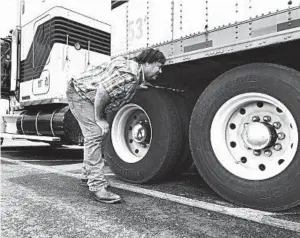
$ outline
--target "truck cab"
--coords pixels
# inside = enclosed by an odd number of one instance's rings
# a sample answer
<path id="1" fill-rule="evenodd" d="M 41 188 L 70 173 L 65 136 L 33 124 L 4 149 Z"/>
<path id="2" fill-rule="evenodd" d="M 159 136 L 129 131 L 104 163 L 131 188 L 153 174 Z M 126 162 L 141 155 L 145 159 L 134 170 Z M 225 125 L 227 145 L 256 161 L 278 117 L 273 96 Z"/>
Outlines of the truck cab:
<path id="1" fill-rule="evenodd" d="M 82 144 L 83 139 L 77 122 L 68 109 L 65 92 L 67 84 L 71 77 L 93 66 L 98 65 L 110 59 L 110 3 L 106 1 L 89 1 L 89 5 L 81 1 L 76 3 L 70 0 L 62 1 L 35 0 L 33 1 L 21 0 L 19 8 L 19 24 L 9 39 L 4 39 L 0 42 L 5 46 L 1 48 L 12 54 L 6 53 L 1 61 L 3 73 L 1 77 L 2 95 L 10 100 L 10 113 L 4 116 L 4 125 L 2 137 L 18 139 L 26 139 L 68 144 Z"/>

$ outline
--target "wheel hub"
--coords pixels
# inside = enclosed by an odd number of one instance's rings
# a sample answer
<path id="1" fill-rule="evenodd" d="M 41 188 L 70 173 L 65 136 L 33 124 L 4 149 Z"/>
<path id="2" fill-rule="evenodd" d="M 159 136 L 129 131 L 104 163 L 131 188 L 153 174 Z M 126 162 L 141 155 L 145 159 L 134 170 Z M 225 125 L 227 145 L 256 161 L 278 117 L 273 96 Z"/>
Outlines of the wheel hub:
<path id="1" fill-rule="evenodd" d="M 298 147 L 298 131 L 294 117 L 285 105 L 276 99 L 268 95 L 260 93 L 245 93 L 236 96 L 230 99 L 223 104 L 217 112 L 213 120 L 210 133 L 211 137 L 211 143 L 215 154 L 219 162 L 230 172 L 238 177 L 250 180 L 262 180 L 274 177 L 286 169 L 293 160 Z"/>
<path id="2" fill-rule="evenodd" d="M 115 151 L 121 160 L 127 163 L 136 163 L 142 160 L 148 152 L 151 145 L 152 137 L 152 129 L 151 122 L 146 112 L 138 104 L 129 103 L 120 108 L 116 114 L 112 124 L 111 135 L 112 141 Z"/>
<path id="3" fill-rule="evenodd" d="M 272 127 L 264 123 L 256 122 L 252 122 L 254 123 L 246 124 L 242 134 L 242 138 L 246 146 L 252 149 L 259 150 L 269 147 L 272 140 Z"/>
<path id="4" fill-rule="evenodd" d="M 144 125 L 144 124 L 139 123 L 135 125 L 132 130 L 132 136 L 134 141 L 138 143 L 144 142 L 146 140 L 147 136 L 147 130 L 145 126 Z"/>

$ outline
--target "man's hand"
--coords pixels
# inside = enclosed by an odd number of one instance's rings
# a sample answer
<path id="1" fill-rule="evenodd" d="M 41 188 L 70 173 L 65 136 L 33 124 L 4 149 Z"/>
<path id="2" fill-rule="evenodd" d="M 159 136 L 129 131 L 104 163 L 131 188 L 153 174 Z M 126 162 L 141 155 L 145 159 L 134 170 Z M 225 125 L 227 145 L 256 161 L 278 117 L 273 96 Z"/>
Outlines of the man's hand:
<path id="1" fill-rule="evenodd" d="M 141 83 L 138 87 L 138 89 L 149 89 L 147 88 L 152 87 L 154 86 L 150 83 L 148 82 L 145 82 Z"/>
<path id="2" fill-rule="evenodd" d="M 102 135 L 104 135 L 108 133 L 109 131 L 109 124 L 106 120 L 102 119 L 103 120 L 97 120 L 96 123 L 101 129 L 102 131 Z"/>
<path id="3" fill-rule="evenodd" d="M 108 103 L 110 99 L 109 95 L 108 94 L 104 88 L 103 89 L 102 85 L 99 85 L 99 86 L 96 93 L 94 105 L 95 117 L 96 124 L 100 127 L 102 131 L 102 135 L 105 135 L 109 130 L 109 125 L 107 121 L 105 120 L 103 115 L 104 113 L 105 108 Z"/>

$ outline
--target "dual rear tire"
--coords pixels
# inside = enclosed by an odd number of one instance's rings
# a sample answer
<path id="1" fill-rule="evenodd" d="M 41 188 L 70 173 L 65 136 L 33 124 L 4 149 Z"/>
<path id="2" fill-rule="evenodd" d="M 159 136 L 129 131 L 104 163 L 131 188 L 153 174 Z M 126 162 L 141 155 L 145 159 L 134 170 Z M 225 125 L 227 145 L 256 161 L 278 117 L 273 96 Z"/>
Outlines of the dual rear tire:
<path id="1" fill-rule="evenodd" d="M 106 150 L 108 162 L 113 172 L 124 180 L 135 183 L 147 183 L 165 179 L 181 172 L 191 165 L 190 149 L 195 164 L 200 174 L 211 188 L 224 198 L 239 205 L 272 211 L 284 210 L 300 204 L 300 190 L 298 185 L 300 181 L 300 158 L 298 142 L 298 132 L 300 128 L 300 115 L 298 111 L 300 94 L 300 72 L 288 68 L 271 64 L 250 64 L 230 70 L 212 82 L 200 96 L 194 108 L 191 119 L 183 98 L 175 93 L 156 89 L 151 89 L 138 92 L 127 108 L 122 109 L 113 116 L 111 132 L 108 141 Z M 262 130 L 255 131 L 255 127 Z"/>
<path id="2" fill-rule="evenodd" d="M 175 174 L 179 174 L 187 167 L 191 164 L 191 157 L 188 157 L 189 153 L 188 140 L 188 113 L 183 113 L 186 109 L 184 106 L 184 98 L 171 92 L 166 93 L 162 90 L 149 88 L 149 90 L 143 90 L 138 92 L 130 103 L 122 107 L 113 117 L 111 131 L 108 140 L 106 151 L 107 162 L 114 173 L 126 181 L 136 183 L 149 183 L 168 178 Z"/>

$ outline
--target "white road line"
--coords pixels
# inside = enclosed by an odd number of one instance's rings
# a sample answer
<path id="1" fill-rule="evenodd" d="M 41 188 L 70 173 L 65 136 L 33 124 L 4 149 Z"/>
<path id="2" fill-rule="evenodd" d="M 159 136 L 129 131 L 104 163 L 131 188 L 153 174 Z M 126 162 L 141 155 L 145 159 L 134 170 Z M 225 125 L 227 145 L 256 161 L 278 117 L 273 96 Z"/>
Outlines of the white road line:
<path id="1" fill-rule="evenodd" d="M 7 162 L 23 165 L 23 166 L 27 167 L 42 170 L 51 173 L 55 173 L 59 174 L 76 178 L 80 179 L 81 178 L 81 174 L 75 174 L 65 171 L 50 167 L 51 166 L 45 166 L 33 164 L 31 164 L 24 162 L 11 159 L 7 158 L 1 157 L 1 160 Z"/>
<path id="2" fill-rule="evenodd" d="M 188 198 L 166 193 L 161 192 L 149 189 L 146 189 L 123 183 L 111 181 L 110 183 L 112 187 L 113 187 L 140 194 L 151 196 L 153 197 L 167 200 L 185 205 L 219 213 L 255 222 L 262 224 L 280 228 L 287 230 L 296 232 L 300 232 L 300 223 L 276 218 L 270 216 L 272 215 L 277 215 L 277 213 L 273 213 L 261 211 L 253 209 L 245 208 L 234 208 L 202 201 L 197 200 Z M 24 162 L 14 160 L 2 157 L 1 160 L 21 165 L 32 168 L 76 178 L 81 178 L 81 174 L 75 174 L 68 172 L 45 166 L 29 164 Z"/>
<path id="3" fill-rule="evenodd" d="M 300 223 L 271 217 L 271 215 L 277 215 L 274 213 L 266 212 L 248 208 L 236 208 L 228 207 L 221 205 L 210 203 L 188 198 L 166 193 L 161 192 L 149 189 L 146 189 L 116 182 L 111 182 L 113 187 L 133 192 L 154 197 L 167 200 L 178 203 L 211 211 L 247 220 L 284 229 L 297 232 L 300 232 Z"/>
<path id="4" fill-rule="evenodd" d="M 70 160 L 62 159 L 60 160 L 19 160 L 17 161 L 30 162 L 80 162 L 80 160 Z M 55 165 L 58 166 L 60 165 Z"/>
<path id="5" fill-rule="evenodd" d="M 69 171 L 78 169 L 82 169 L 82 162 L 77 160 L 78 163 L 72 164 L 55 165 L 53 165 L 48 167 L 55 168 L 60 170 Z"/>
<path id="6" fill-rule="evenodd" d="M 61 147 L 59 148 L 66 149 L 67 148 L 68 149 L 72 149 L 73 150 L 74 149 L 83 150 L 84 146 L 72 145 L 64 145 Z"/>

